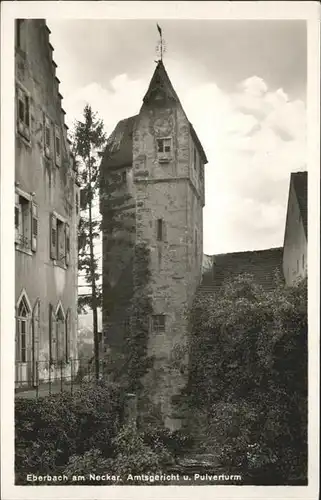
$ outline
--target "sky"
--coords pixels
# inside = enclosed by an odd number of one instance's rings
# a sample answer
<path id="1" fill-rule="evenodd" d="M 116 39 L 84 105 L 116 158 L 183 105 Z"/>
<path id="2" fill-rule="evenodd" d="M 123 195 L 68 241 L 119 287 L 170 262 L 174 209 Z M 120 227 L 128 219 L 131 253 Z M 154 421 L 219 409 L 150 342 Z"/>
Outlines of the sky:
<path id="1" fill-rule="evenodd" d="M 56 63 L 67 123 L 71 127 L 76 119 L 80 119 L 84 105 L 88 102 L 104 121 L 107 135 L 111 134 L 118 121 L 138 112 L 155 68 L 156 48 L 159 37 L 155 22 L 161 26 L 166 45 L 164 64 L 185 111 L 196 131 L 207 155 L 208 163 L 205 167 L 204 248 L 204 254 L 213 254 L 269 248 L 283 245 L 286 210 L 290 173 L 294 171 L 306 170 L 306 73 L 307 73 L 306 21 L 242 20 L 68 20 L 47 19 Z"/>

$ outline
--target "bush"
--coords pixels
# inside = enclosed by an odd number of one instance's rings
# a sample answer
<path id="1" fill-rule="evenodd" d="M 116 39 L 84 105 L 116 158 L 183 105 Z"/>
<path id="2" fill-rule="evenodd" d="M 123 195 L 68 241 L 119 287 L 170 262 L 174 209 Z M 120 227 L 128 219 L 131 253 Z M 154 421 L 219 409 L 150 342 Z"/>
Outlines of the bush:
<path id="1" fill-rule="evenodd" d="M 216 297 L 210 297 L 205 300 L 196 300 L 192 313 L 191 366 L 188 388 L 191 410 L 195 409 L 208 416 L 204 421 L 203 434 L 206 441 L 220 448 L 222 465 L 241 465 L 257 477 L 254 481 L 268 481 L 267 477 L 275 477 L 276 484 L 295 484 L 306 476 L 307 450 L 307 284 L 305 279 L 290 289 L 276 282 L 274 291 L 268 293 L 255 284 L 250 276 L 242 275 L 224 286 Z M 258 443 L 260 451 L 249 455 L 248 445 Z"/>
<path id="2" fill-rule="evenodd" d="M 16 453 L 15 458 L 16 478 L 19 482 L 24 480 L 26 473 L 45 474 L 66 466 L 70 457 L 74 455 L 83 455 L 94 448 L 100 451 L 103 457 L 107 458 L 112 456 L 113 452 L 112 440 L 120 427 L 122 408 L 119 390 L 116 386 L 102 384 L 96 385 L 89 384 L 73 394 L 65 393 L 50 396 L 36 400 L 17 400 L 15 406 L 15 439 Z"/>
<path id="3" fill-rule="evenodd" d="M 143 433 L 139 433 L 135 427 L 130 425 L 125 425 L 114 439 L 113 442 L 116 452 L 116 457 L 113 461 L 113 469 L 119 474 L 123 476 L 130 474 L 137 475 L 158 473 L 165 469 L 173 460 L 172 456 L 161 441 L 154 442 L 152 447 L 145 443 Z"/>
<path id="4" fill-rule="evenodd" d="M 168 451 L 173 457 L 175 459 L 183 455 L 189 450 L 190 450 L 194 443 L 193 437 L 188 433 L 182 430 L 172 431 L 164 427 L 155 428 L 152 426 L 148 426 L 144 432 L 144 442 L 153 449 L 157 449 L 157 447 L 161 446 L 167 449 Z"/>

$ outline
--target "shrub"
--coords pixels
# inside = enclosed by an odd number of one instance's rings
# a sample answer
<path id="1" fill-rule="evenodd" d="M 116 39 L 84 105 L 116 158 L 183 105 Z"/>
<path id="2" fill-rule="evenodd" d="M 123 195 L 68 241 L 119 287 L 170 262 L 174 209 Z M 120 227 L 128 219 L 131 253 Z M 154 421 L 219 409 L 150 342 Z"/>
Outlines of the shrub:
<path id="1" fill-rule="evenodd" d="M 299 477 L 301 482 L 306 474 L 307 450 L 307 284 L 305 279 L 290 289 L 276 282 L 274 291 L 268 293 L 255 284 L 251 276 L 243 275 L 226 284 L 217 296 L 201 300 L 196 299 L 191 316 L 193 329 L 190 348 L 191 356 L 191 365 L 188 389 L 190 407 L 207 414 L 202 432 L 206 440 L 218 444 L 221 450 L 222 464 L 240 464 L 257 473 L 255 481 L 267 481 L 267 476 L 276 477 L 276 470 L 281 484 L 295 484 Z M 248 445 L 258 443 L 260 451 L 248 456 Z"/>
<path id="2" fill-rule="evenodd" d="M 119 427 L 122 408 L 120 395 L 118 387 L 102 384 L 96 385 L 89 384 L 73 394 L 63 393 L 35 400 L 17 400 L 15 406 L 15 443 L 16 449 L 15 464 L 17 475 L 17 480 L 22 480 L 26 473 L 46 474 L 66 465 L 71 455 L 83 455 L 94 448 L 100 451 L 103 457 L 110 457 L 113 453 L 112 440 L 116 434 Z"/>
<path id="3" fill-rule="evenodd" d="M 134 426 L 129 425 L 125 425 L 113 440 L 116 453 L 116 457 L 113 463 L 113 468 L 119 475 L 126 476 L 129 474 L 137 475 L 160 472 L 165 469 L 167 465 L 173 462 L 173 458 L 161 441 L 155 442 L 152 447 L 144 442 L 144 435 L 138 432 Z"/>

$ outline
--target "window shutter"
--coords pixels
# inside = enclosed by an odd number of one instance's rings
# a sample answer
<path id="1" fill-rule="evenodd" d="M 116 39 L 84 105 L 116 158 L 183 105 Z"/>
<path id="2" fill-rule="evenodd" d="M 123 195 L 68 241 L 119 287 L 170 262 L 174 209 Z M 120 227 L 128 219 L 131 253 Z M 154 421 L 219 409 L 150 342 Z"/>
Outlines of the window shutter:
<path id="1" fill-rule="evenodd" d="M 57 257 L 57 220 L 55 215 L 51 214 L 50 234 L 50 255 L 52 259 L 56 259 Z"/>
<path id="2" fill-rule="evenodd" d="M 70 326 L 71 324 L 70 319 L 71 315 L 70 313 L 70 309 L 68 309 L 66 314 L 65 323 L 65 353 L 66 361 L 68 364 L 70 357 Z"/>
<path id="3" fill-rule="evenodd" d="M 70 261 L 70 227 L 68 223 L 66 223 L 65 226 L 65 251 L 66 257 L 65 259 L 66 265 L 69 265 Z"/>
<path id="4" fill-rule="evenodd" d="M 51 133 L 50 126 L 50 122 L 49 118 L 45 115 L 44 116 L 44 148 L 45 156 L 49 158 L 50 158 L 51 154 L 51 142 L 50 131 Z"/>
<path id="5" fill-rule="evenodd" d="M 15 197 L 15 242 L 18 243 L 19 243 L 19 235 L 21 223 L 21 206 L 19 200 L 19 196 L 16 192 Z"/>
<path id="6" fill-rule="evenodd" d="M 29 96 L 25 95 L 25 109 L 24 124 L 24 128 L 25 134 L 28 139 L 30 138 L 30 101 Z"/>
<path id="7" fill-rule="evenodd" d="M 31 230 L 31 248 L 34 253 L 37 249 L 38 226 L 38 206 L 33 202 L 32 201 Z"/>
<path id="8" fill-rule="evenodd" d="M 61 139 L 59 127 L 55 126 L 55 161 L 57 166 L 60 166 L 61 162 Z"/>

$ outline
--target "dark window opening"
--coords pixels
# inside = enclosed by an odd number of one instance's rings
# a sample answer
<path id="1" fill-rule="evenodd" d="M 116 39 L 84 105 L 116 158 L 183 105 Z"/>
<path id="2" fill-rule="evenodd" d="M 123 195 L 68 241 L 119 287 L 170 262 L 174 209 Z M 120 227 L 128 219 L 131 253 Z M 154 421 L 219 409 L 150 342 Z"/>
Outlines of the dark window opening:
<path id="1" fill-rule="evenodd" d="M 18 112 L 19 120 L 23 122 L 24 122 L 25 112 L 24 102 L 20 99 L 18 101 Z"/>
<path id="2" fill-rule="evenodd" d="M 25 99 L 25 123 L 28 128 L 30 124 L 29 112 L 30 108 L 29 102 L 29 98 L 26 94 Z"/>
<path id="3" fill-rule="evenodd" d="M 153 315 L 152 320 L 152 328 L 155 333 L 164 332 L 165 330 L 165 315 Z"/>
<path id="4" fill-rule="evenodd" d="M 171 139 L 169 138 L 166 138 L 162 139 L 157 139 L 157 143 L 158 153 L 162 154 L 171 152 Z"/>
<path id="5" fill-rule="evenodd" d="M 125 171 L 123 171 L 121 175 L 122 181 L 122 183 L 126 183 L 127 179 L 127 172 Z"/>
<path id="6" fill-rule="evenodd" d="M 158 219 L 157 222 L 157 239 L 158 241 L 162 241 L 163 239 L 163 219 Z"/>

